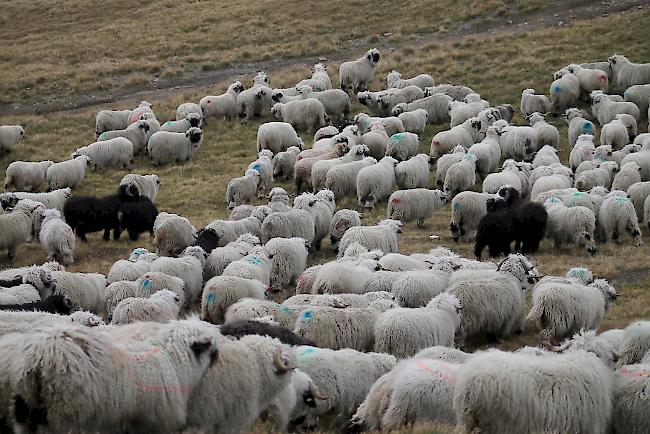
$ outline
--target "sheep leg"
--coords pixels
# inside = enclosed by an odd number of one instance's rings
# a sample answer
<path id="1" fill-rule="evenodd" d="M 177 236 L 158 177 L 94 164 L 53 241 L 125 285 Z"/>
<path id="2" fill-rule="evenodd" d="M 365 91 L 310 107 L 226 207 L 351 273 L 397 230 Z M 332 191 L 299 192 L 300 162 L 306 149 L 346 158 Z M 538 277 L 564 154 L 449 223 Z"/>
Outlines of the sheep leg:
<path id="1" fill-rule="evenodd" d="M 139 235 L 137 231 L 129 230 L 128 229 L 128 234 L 129 238 L 131 241 L 135 241 L 137 240 Z"/>
<path id="2" fill-rule="evenodd" d="M 82 229 L 78 228 L 76 228 L 75 232 L 82 242 L 87 242 L 87 239 L 85 233 Z"/>
<path id="3" fill-rule="evenodd" d="M 122 231 L 119 225 L 120 224 L 116 225 L 112 228 L 113 230 L 113 240 L 115 241 L 119 241 L 121 234 Z"/>
<path id="4" fill-rule="evenodd" d="M 16 252 L 16 246 L 11 246 L 8 248 L 8 252 L 7 255 L 8 259 L 13 260 L 15 256 Z"/>
<path id="5" fill-rule="evenodd" d="M 109 227 L 110 228 L 105 228 L 103 233 L 103 237 L 102 237 L 104 241 L 109 241 L 110 237 L 110 232 L 111 228 Z"/>

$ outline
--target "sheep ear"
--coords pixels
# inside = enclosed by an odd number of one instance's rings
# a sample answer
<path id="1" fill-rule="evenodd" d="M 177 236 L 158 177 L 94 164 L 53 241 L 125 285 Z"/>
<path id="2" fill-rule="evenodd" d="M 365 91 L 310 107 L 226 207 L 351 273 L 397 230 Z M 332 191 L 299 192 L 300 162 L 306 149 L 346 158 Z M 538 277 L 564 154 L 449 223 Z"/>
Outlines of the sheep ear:
<path id="1" fill-rule="evenodd" d="M 206 336 L 196 340 L 191 344 L 190 349 L 194 352 L 195 356 L 199 357 L 203 353 L 211 348 L 212 344 L 210 338 Z"/>

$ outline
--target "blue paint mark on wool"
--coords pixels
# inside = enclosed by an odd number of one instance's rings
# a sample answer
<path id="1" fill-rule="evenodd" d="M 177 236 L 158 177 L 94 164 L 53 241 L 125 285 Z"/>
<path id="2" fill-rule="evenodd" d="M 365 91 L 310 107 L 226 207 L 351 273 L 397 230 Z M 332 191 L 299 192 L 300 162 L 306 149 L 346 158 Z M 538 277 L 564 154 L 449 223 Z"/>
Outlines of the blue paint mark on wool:
<path id="1" fill-rule="evenodd" d="M 402 133 L 397 133 L 393 135 L 392 138 L 394 141 L 399 142 L 403 141 L 405 139 L 405 135 Z"/>
<path id="2" fill-rule="evenodd" d="M 583 197 L 584 195 L 584 193 L 580 192 L 574 192 L 572 195 L 575 197 Z"/>
<path id="3" fill-rule="evenodd" d="M 461 204 L 457 202 L 456 202 L 452 204 L 452 208 L 457 211 L 461 209 Z"/>
<path id="4" fill-rule="evenodd" d="M 170 121 L 166 121 L 164 125 L 168 127 L 172 126 L 172 122 Z"/>
<path id="5" fill-rule="evenodd" d="M 153 283 L 152 282 L 151 280 L 147 279 L 146 278 L 143 282 L 143 288 L 147 289 L 151 287 Z"/>
<path id="6" fill-rule="evenodd" d="M 208 304 L 213 304 L 216 300 L 216 294 L 211 292 L 207 294 L 206 300 Z"/>
<path id="7" fill-rule="evenodd" d="M 590 122 L 588 122 L 583 125 L 583 131 L 587 133 L 593 133 L 594 131 L 594 125 Z"/>
<path id="8" fill-rule="evenodd" d="M 313 316 L 313 312 L 309 310 L 307 310 L 303 312 L 302 316 L 304 320 L 311 320 Z"/>
<path id="9" fill-rule="evenodd" d="M 316 348 L 310 347 L 308 347 L 298 353 L 297 355 L 298 359 L 302 362 L 311 355 L 312 355 L 317 352 Z"/>
<path id="10" fill-rule="evenodd" d="M 292 312 L 294 311 L 290 308 L 286 306 L 281 306 L 280 310 L 285 313 L 290 314 L 294 313 Z"/>
<path id="11" fill-rule="evenodd" d="M 630 201 L 627 198 L 619 196 L 620 197 L 616 197 L 615 202 L 616 202 L 620 204 L 628 203 Z"/>
<path id="12" fill-rule="evenodd" d="M 258 171 L 259 172 L 261 168 L 261 165 L 260 164 L 256 164 L 251 168 Z"/>
<path id="13" fill-rule="evenodd" d="M 262 265 L 263 263 L 263 261 L 259 258 L 255 256 L 247 256 L 243 259 L 247 262 L 254 265 Z"/>
<path id="14" fill-rule="evenodd" d="M 561 92 L 561 86 L 559 85 L 555 85 L 554 87 L 553 85 L 552 92 L 557 93 Z"/>

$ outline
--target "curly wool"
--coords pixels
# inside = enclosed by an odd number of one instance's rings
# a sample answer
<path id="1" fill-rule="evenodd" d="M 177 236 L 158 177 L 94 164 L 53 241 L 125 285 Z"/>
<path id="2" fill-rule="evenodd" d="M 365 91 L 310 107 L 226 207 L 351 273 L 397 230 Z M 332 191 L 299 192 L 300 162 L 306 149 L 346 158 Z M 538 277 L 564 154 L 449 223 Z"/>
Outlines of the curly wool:
<path id="1" fill-rule="evenodd" d="M 111 324 L 116 325 L 121 325 L 139 321 L 165 322 L 178 319 L 179 313 L 179 298 L 174 292 L 167 290 L 162 290 L 155 293 L 150 298 L 139 298 L 129 297 L 122 300 L 115 307 L 112 313 L 111 320 Z"/>
<path id="2" fill-rule="evenodd" d="M 428 112 L 424 109 L 416 109 L 416 110 L 405 112 L 400 114 L 398 118 L 402 123 L 404 127 L 405 131 L 416 134 L 421 135 L 424 131 L 426 127 L 428 118 Z"/>
<path id="3" fill-rule="evenodd" d="M 85 155 L 90 158 L 91 170 L 102 170 L 109 167 L 116 167 L 123 170 L 127 170 L 131 168 L 133 159 L 134 148 L 132 143 L 127 139 L 123 137 L 117 137 L 108 140 L 95 142 L 87 146 L 77 149 L 72 155 L 73 159 L 81 155 Z"/>
<path id="4" fill-rule="evenodd" d="M 187 218 L 172 213 L 160 212 L 156 218 L 154 225 L 154 244 L 158 255 L 170 256 L 180 253 L 187 247 L 194 244 L 197 232 L 195 227 L 191 224 Z"/>
<path id="5" fill-rule="evenodd" d="M 7 167 L 4 185 L 5 191 L 25 190 L 34 191 L 39 191 L 46 179 L 48 169 L 55 163 L 51 161 L 31 162 L 17 161 L 13 161 Z"/>
<path id="6" fill-rule="evenodd" d="M 370 251 L 375 250 L 379 250 L 385 253 L 398 253 L 398 248 L 397 241 L 398 235 L 401 231 L 402 224 L 398 221 L 388 219 L 381 222 L 377 225 L 373 226 L 357 226 L 349 228 L 340 240 L 338 258 L 342 258 L 347 248 L 353 243 L 358 243 Z"/>
<path id="7" fill-rule="evenodd" d="M 201 299 L 201 319 L 215 324 L 219 324 L 224 322 L 227 309 L 232 305 L 245 298 L 253 298 L 264 301 L 267 287 L 268 286 L 257 280 L 253 280 L 234 276 L 215 276 L 206 282 L 203 291 Z"/>
<path id="8" fill-rule="evenodd" d="M 371 351 L 374 344 L 374 324 L 380 312 L 371 308 L 348 308 L 342 309 L 325 306 L 311 306 L 300 313 L 295 323 L 294 334 L 314 341 L 319 347 L 335 349 L 350 348 L 360 351 Z"/>
<path id="9" fill-rule="evenodd" d="M 424 188 L 416 188 L 408 190 L 400 190 L 393 192 L 388 200 L 386 217 L 389 219 L 398 220 L 404 223 L 416 221 L 418 226 L 422 226 L 426 220 L 432 217 L 436 210 L 441 208 L 446 202 L 445 196 L 443 192 L 439 190 L 431 190 Z"/>
<path id="10" fill-rule="evenodd" d="M 633 239 L 633 245 L 638 246 L 642 245 L 641 232 L 638 223 L 638 219 L 633 204 L 626 196 L 626 192 L 620 192 L 622 195 L 613 194 L 614 190 L 604 200 L 600 208 L 598 218 L 599 226 L 602 232 L 605 242 L 616 240 L 625 232 L 629 233 Z"/>
<path id="11" fill-rule="evenodd" d="M 61 214 L 58 210 L 51 209 L 43 211 L 43 219 L 41 223 L 41 228 L 39 233 L 39 237 L 41 244 L 48 254 L 48 261 L 56 261 L 68 266 L 74 262 L 75 239 L 75 235 L 69 225 L 63 221 Z"/>
<path id="12" fill-rule="evenodd" d="M 51 273 L 53 280 L 57 283 L 52 293 L 67 296 L 73 302 L 74 306 L 96 314 L 102 314 L 105 310 L 104 304 L 105 300 L 104 294 L 106 286 L 106 279 L 104 275 L 96 273 L 75 273 L 64 271 L 54 271 Z"/>
<path id="13" fill-rule="evenodd" d="M 358 172 L 356 180 L 357 200 L 359 205 L 371 209 L 379 202 L 387 199 L 396 186 L 395 173 L 396 160 L 390 156 L 386 156 L 376 164 L 370 166 L 364 167 Z"/>
<path id="14" fill-rule="evenodd" d="M 148 298 L 158 291 L 166 289 L 171 291 L 180 297 L 178 303 L 181 310 L 185 305 L 185 285 L 182 279 L 159 272 L 147 272 L 136 281 L 135 297 L 140 298 Z"/>
<path id="15" fill-rule="evenodd" d="M 525 116 L 529 116 L 535 112 L 542 113 L 549 113 L 552 109 L 551 100 L 545 95 L 535 94 L 535 89 L 526 89 L 522 91 L 520 109 L 521 113 Z"/>
<path id="16" fill-rule="evenodd" d="M 264 249 L 268 254 L 271 259 L 271 274 L 270 279 L 271 287 L 276 291 L 282 291 L 288 285 L 294 285 L 298 277 L 305 271 L 308 251 L 304 238 L 273 238 L 265 244 Z"/>

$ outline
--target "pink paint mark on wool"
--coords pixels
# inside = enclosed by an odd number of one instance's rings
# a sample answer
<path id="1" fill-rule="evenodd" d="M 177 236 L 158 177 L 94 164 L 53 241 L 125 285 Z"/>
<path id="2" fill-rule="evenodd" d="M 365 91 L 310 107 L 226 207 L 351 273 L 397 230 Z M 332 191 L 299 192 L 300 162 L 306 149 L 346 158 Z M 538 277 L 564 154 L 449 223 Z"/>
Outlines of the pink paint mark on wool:
<path id="1" fill-rule="evenodd" d="M 416 362 L 416 366 L 422 370 L 429 373 L 434 376 L 450 384 L 454 384 L 456 380 L 456 374 L 454 369 L 450 365 L 446 363 L 441 361 L 431 360 L 426 360 L 427 363 L 432 363 L 438 366 L 438 371 L 433 370 L 429 365 L 428 367 L 424 360 L 417 359 Z"/>

